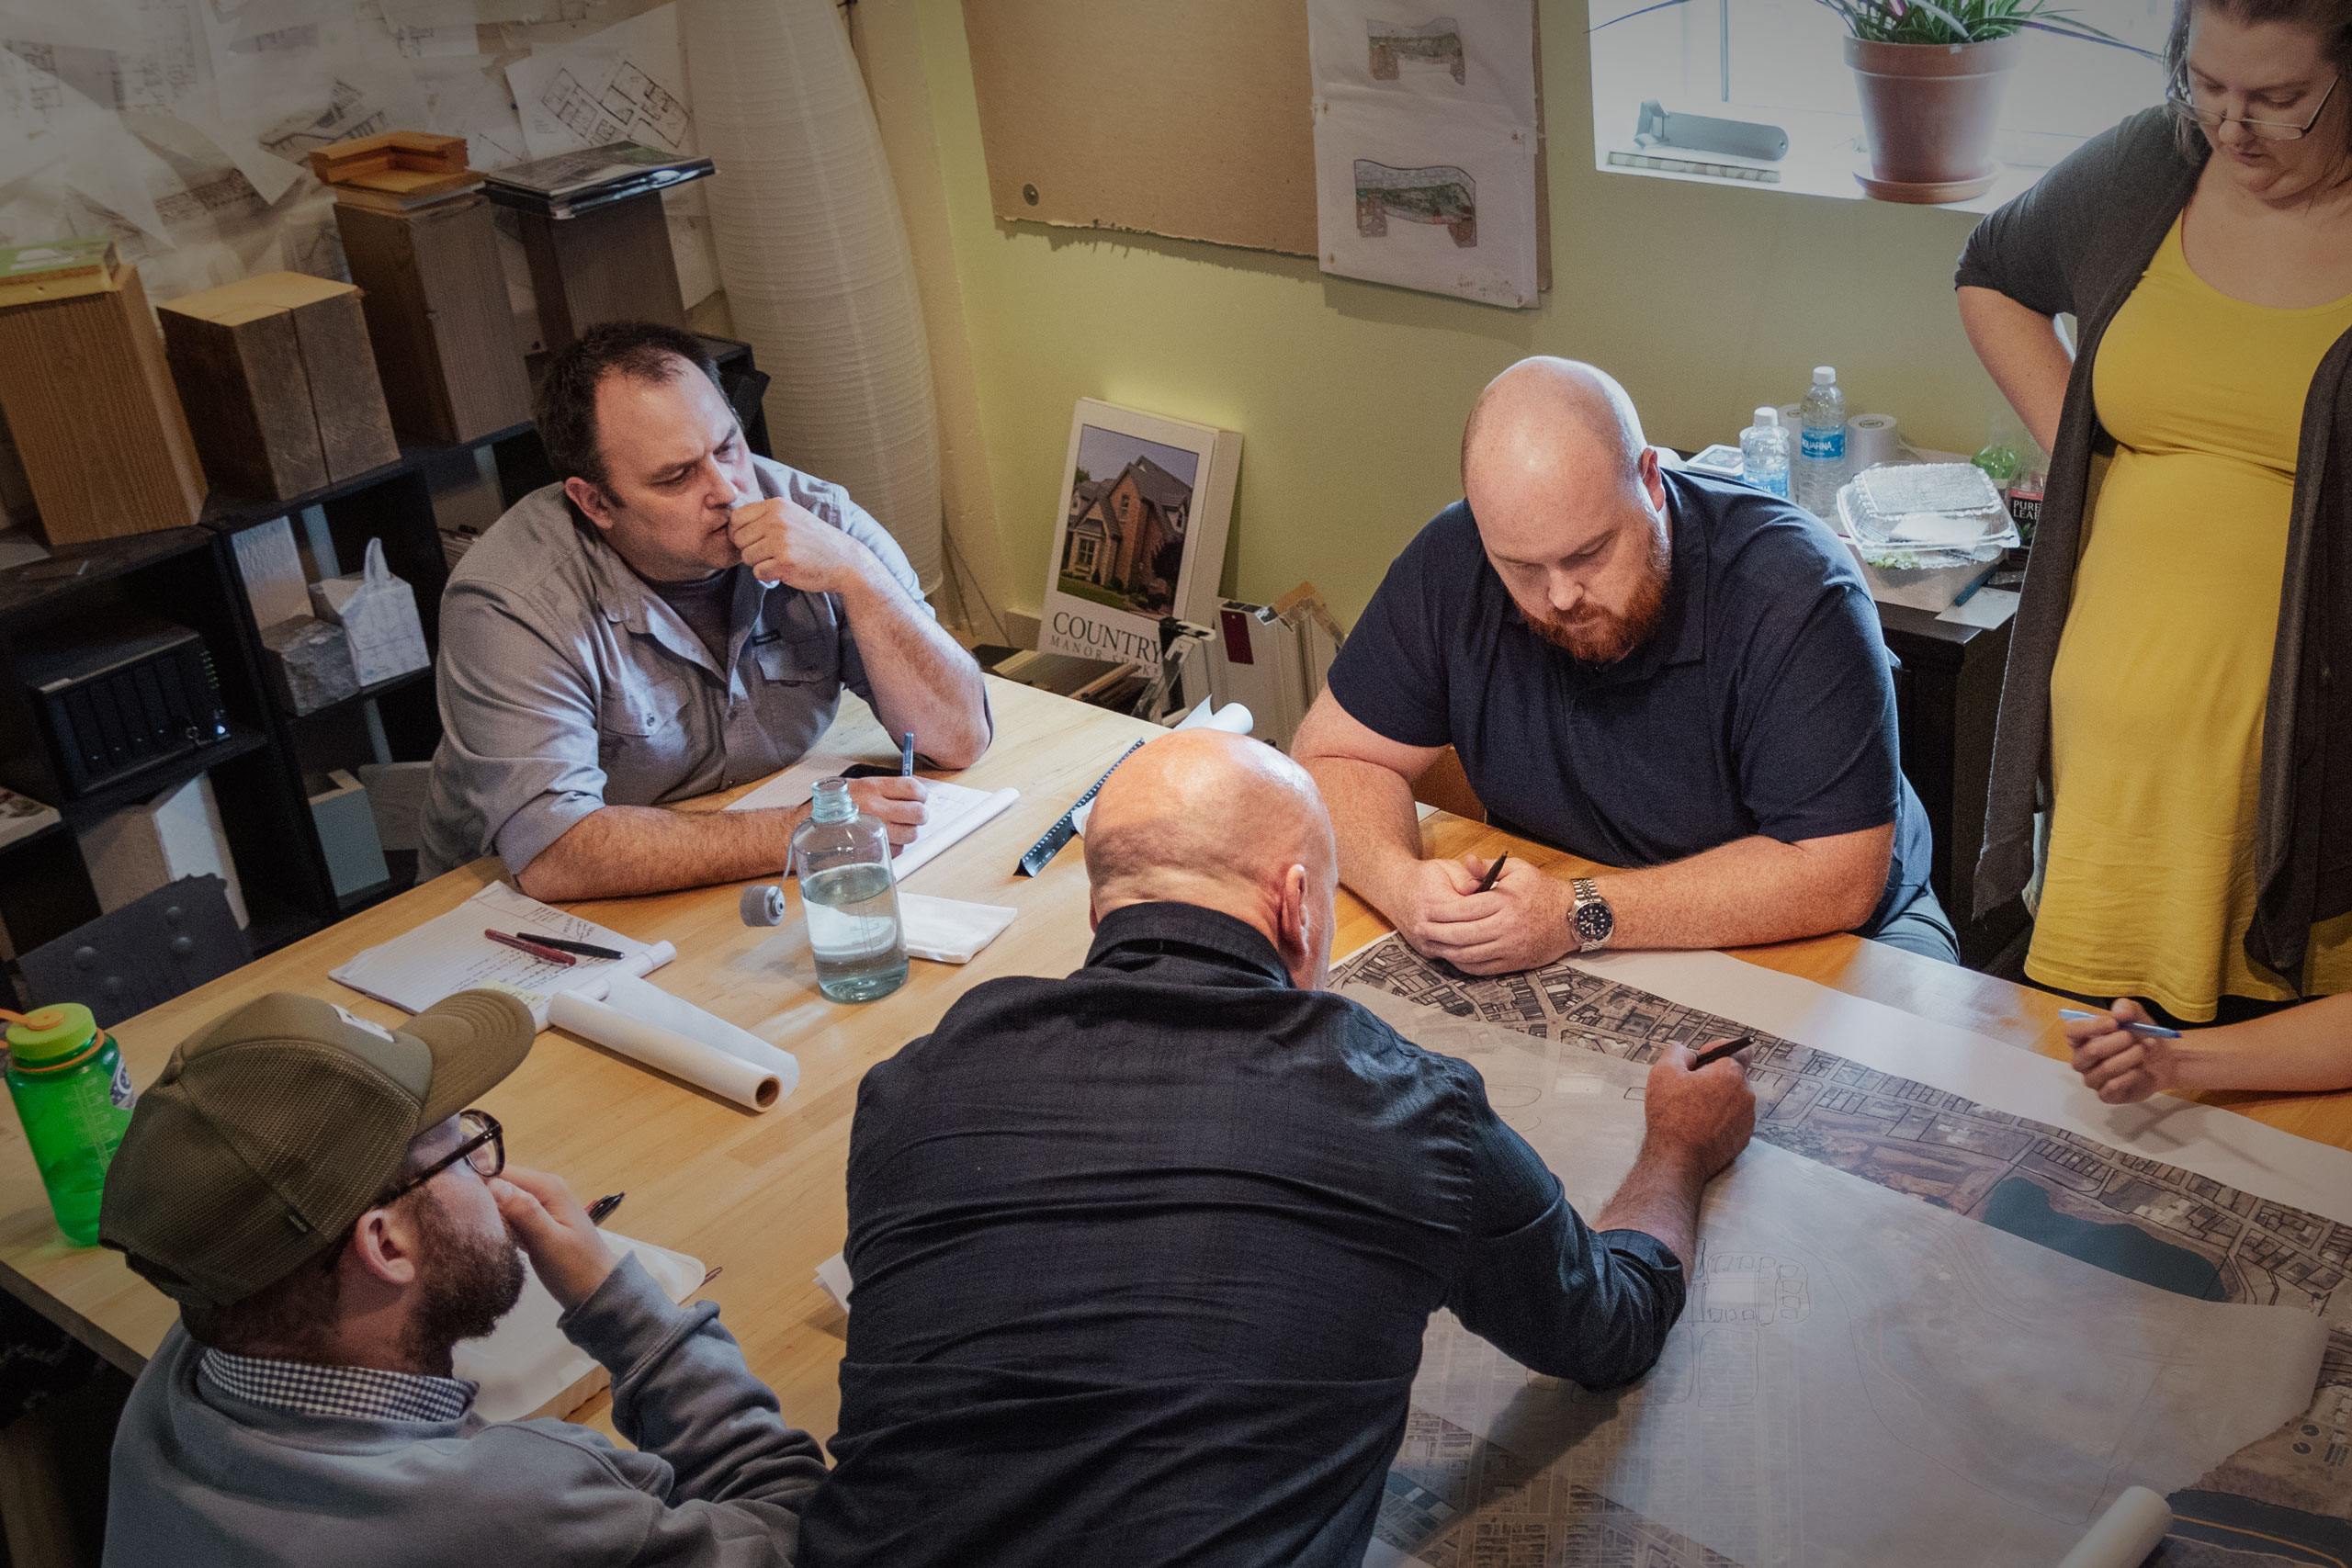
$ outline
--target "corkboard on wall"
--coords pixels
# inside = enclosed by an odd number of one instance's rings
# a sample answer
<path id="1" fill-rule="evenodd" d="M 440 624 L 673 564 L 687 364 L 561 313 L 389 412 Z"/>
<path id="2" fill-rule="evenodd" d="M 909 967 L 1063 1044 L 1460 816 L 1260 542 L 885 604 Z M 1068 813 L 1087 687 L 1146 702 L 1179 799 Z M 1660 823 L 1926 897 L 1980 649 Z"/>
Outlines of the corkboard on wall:
<path id="1" fill-rule="evenodd" d="M 1310 257 L 1317 252 L 1311 73 L 1306 0 L 1153 0 L 1148 5 L 1114 5 L 1097 0 L 962 0 L 994 210 L 999 218 L 1073 227 L 1125 230 Z M 1538 143 L 1538 289 L 1552 287 L 1546 162 Z"/>
<path id="2" fill-rule="evenodd" d="M 1153 0 L 1148 5 L 1107 5 L 1099 0 L 963 0 L 994 210 L 1001 217 L 1069 226 L 1122 229 L 1312 257 L 1317 247 L 1306 15 L 1304 0 Z"/>

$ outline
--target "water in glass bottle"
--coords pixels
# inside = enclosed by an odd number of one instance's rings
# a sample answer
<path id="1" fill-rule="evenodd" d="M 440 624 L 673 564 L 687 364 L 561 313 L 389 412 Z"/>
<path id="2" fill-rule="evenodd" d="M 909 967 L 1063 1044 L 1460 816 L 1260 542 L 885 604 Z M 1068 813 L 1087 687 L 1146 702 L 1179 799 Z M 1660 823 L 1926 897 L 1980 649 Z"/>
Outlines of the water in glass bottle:
<path id="1" fill-rule="evenodd" d="M 794 834 L 793 850 L 820 991 L 836 1001 L 855 1002 L 875 999 L 899 989 L 910 970 L 899 917 L 887 830 L 881 821 L 858 812 L 845 780 L 831 779 L 817 784 L 809 817 Z"/>

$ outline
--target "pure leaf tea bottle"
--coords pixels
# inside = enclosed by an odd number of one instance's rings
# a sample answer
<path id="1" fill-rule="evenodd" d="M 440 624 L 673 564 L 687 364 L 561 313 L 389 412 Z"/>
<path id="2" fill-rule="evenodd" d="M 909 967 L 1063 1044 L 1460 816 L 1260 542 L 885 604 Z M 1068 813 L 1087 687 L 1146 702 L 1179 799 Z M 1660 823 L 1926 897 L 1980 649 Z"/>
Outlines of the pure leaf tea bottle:
<path id="1" fill-rule="evenodd" d="M 93 1246 L 98 1241 L 100 1208 L 107 1171 L 130 1118 L 135 1097 L 115 1041 L 97 1026 L 88 1007 L 69 1001 L 23 1015 L 0 1013 L 8 1019 L 6 1076 L 8 1087 L 61 1229 L 75 1246 Z"/>

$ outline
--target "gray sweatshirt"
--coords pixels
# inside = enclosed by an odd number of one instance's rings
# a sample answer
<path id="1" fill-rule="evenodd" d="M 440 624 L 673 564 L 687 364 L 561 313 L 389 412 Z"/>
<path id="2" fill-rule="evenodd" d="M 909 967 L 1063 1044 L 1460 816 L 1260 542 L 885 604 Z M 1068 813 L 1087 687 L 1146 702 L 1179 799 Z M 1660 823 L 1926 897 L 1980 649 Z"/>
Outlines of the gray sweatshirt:
<path id="1" fill-rule="evenodd" d="M 172 1563 L 175 1568 L 465 1568 L 659 1564 L 665 1568 L 787 1568 L 797 1548 L 799 1506 L 826 1473 L 817 1443 L 782 1422 L 774 1394 L 752 1374 L 712 1304 L 673 1305 L 632 1258 L 560 1323 L 567 1337 L 612 1371 L 614 1424 L 640 1451 L 619 1450 L 595 1432 L 564 1422 L 402 1421 L 308 1416 L 233 1397 L 196 1378 L 204 1349 L 175 1325 L 137 1382 L 114 1443 L 106 1568 Z"/>

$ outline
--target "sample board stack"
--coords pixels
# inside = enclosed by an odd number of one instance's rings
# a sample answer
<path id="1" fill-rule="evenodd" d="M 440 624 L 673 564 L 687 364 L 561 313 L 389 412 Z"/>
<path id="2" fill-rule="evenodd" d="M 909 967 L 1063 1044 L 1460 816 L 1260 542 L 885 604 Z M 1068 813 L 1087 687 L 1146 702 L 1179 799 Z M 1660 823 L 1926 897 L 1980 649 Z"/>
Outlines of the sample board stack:
<path id="1" fill-rule="evenodd" d="M 484 176 L 468 166 L 465 138 L 393 131 L 316 149 L 310 156 L 316 175 L 336 191 L 336 219 L 352 279 L 357 287 L 393 426 L 416 438 L 458 445 L 529 420 L 530 388 L 510 311 L 490 210 L 480 193 Z"/>
<path id="2" fill-rule="evenodd" d="M 0 251 L 0 404 L 17 445 L 50 543 L 66 544 L 188 525 L 200 514 L 209 485 L 170 374 L 136 266 L 119 260 L 112 242 L 102 238 Z"/>

